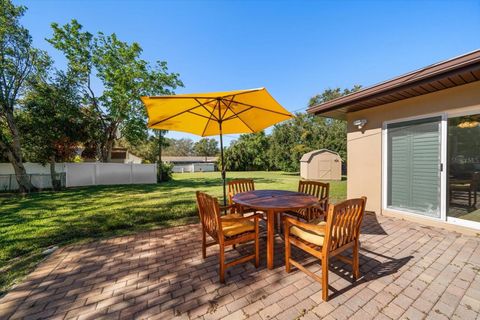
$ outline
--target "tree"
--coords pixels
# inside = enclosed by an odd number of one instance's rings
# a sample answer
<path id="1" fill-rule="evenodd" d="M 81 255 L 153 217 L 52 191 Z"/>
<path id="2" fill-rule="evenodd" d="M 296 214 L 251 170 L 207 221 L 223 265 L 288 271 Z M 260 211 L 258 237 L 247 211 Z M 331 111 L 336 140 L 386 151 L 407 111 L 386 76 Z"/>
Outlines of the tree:
<path id="1" fill-rule="evenodd" d="M 190 139 L 185 138 L 179 139 L 173 139 L 165 138 L 165 139 L 168 144 L 163 153 L 164 155 L 169 156 L 190 156 L 194 154 L 194 142 Z"/>
<path id="2" fill-rule="evenodd" d="M 160 95 L 173 94 L 174 89 L 183 85 L 177 73 L 169 73 L 166 62 L 158 61 L 153 67 L 140 57 L 142 50 L 138 43 L 129 44 L 118 39 L 115 34 L 107 35 L 100 32 L 95 36 L 88 32 L 82 31 L 82 25 L 75 20 L 63 26 L 53 23 L 53 36 L 48 41 L 57 49 L 63 52 L 68 61 L 68 75 L 75 77 L 82 90 L 85 104 L 91 105 L 101 129 L 101 134 L 97 143 L 97 157 L 102 161 L 106 162 L 110 160 L 111 150 L 119 134 L 129 142 L 134 143 L 147 138 L 146 117 L 145 110 L 139 98 L 143 95 Z M 95 75 L 103 84 L 103 93 L 97 96 L 92 87 L 92 79 Z"/>
<path id="3" fill-rule="evenodd" d="M 323 148 L 338 152 L 343 159 L 346 159 L 346 123 L 343 121 L 315 116 L 305 113 L 298 113 L 295 118 L 277 125 L 273 129 L 270 140 L 269 157 L 273 166 L 285 171 L 299 171 L 299 160 L 304 153 L 314 150 Z M 361 86 L 354 86 L 354 89 L 346 89 L 342 91 L 340 88 L 326 90 L 322 93 L 316 95 L 310 99 L 309 106 L 328 101 L 359 90 Z"/>
<path id="4" fill-rule="evenodd" d="M 337 88 L 333 89 L 329 88 L 325 90 L 321 94 L 317 94 L 309 99 L 308 107 L 312 107 L 312 106 L 326 102 L 340 97 L 346 95 L 353 93 L 360 90 L 361 89 L 361 85 L 353 85 L 355 86 L 351 89 L 344 89 L 343 91 L 339 88 Z"/>
<path id="5" fill-rule="evenodd" d="M 218 154 L 219 152 L 218 143 L 216 139 L 202 138 L 197 142 L 195 143 L 194 148 L 195 154 L 199 156 L 204 156 L 206 160 L 208 156 L 214 156 Z"/>
<path id="6" fill-rule="evenodd" d="M 228 170 L 236 171 L 259 170 L 271 170 L 270 162 L 268 158 L 268 151 L 270 143 L 269 138 L 263 130 L 262 132 L 251 134 L 244 134 L 240 136 L 238 140 L 232 142 L 225 152 L 225 163 Z"/>
<path id="7" fill-rule="evenodd" d="M 48 67 L 50 63 L 50 59 L 46 53 L 32 47 L 32 40 L 28 30 L 21 26 L 19 21 L 25 12 L 26 8 L 22 6 L 14 6 L 10 0 L 0 0 L 0 151 L 9 161 L 12 165 L 14 169 L 20 192 L 24 193 L 34 189 L 28 178 L 23 162 L 23 157 L 21 143 L 21 135 L 18 129 L 17 120 L 15 113 L 18 108 L 18 101 L 23 95 L 28 87 L 29 83 L 32 78 L 41 76 Z"/>
<path id="8" fill-rule="evenodd" d="M 44 165 L 49 163 L 53 189 L 57 190 L 62 186 L 55 171 L 55 162 L 73 161 L 79 144 L 87 139 L 88 133 L 85 129 L 85 117 L 81 110 L 80 97 L 76 84 L 69 79 L 62 73 L 57 73 L 55 77 L 49 81 L 38 81 L 33 85 L 22 102 L 23 106 L 19 128 L 22 133 L 26 158 L 33 162 L 38 162 Z"/>
<path id="9" fill-rule="evenodd" d="M 157 143 L 158 156 L 157 169 L 158 174 L 157 181 L 158 182 L 164 181 L 163 165 L 162 156 L 162 151 L 164 147 L 168 146 L 168 142 L 165 141 L 164 136 L 168 131 L 164 130 L 154 130 Z"/>

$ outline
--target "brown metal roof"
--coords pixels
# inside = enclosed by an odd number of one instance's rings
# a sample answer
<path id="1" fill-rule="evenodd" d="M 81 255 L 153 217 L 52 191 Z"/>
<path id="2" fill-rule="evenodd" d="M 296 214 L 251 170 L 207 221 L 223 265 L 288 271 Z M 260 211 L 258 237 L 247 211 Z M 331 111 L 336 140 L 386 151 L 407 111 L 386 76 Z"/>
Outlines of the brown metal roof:
<path id="1" fill-rule="evenodd" d="M 480 80 L 480 49 L 449 60 L 443 61 L 372 86 L 342 97 L 320 104 L 310 107 L 307 112 L 327 117 L 342 119 L 346 119 L 346 113 L 353 112 L 401 100 L 430 93 Z"/>

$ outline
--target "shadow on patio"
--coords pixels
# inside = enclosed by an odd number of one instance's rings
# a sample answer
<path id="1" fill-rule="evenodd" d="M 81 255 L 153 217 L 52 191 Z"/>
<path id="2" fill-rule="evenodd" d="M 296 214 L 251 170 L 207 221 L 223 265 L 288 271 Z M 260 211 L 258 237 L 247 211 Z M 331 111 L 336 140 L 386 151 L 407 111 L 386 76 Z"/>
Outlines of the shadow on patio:
<path id="1" fill-rule="evenodd" d="M 261 265 L 257 270 L 250 262 L 227 269 L 226 285 L 218 283 L 218 262 L 217 247 L 209 248 L 206 260 L 201 259 L 200 225 L 190 225 L 142 233 L 132 236 L 119 237 L 88 244 L 66 247 L 56 252 L 22 283 L 0 300 L 0 310 L 4 318 L 64 318 L 77 317 L 97 319 L 102 318 L 149 318 L 167 319 L 175 317 L 190 318 L 218 319 L 231 315 L 235 318 L 245 318 L 249 316 L 274 317 L 282 314 L 287 318 L 292 318 L 309 312 L 318 306 L 327 304 L 333 309 L 361 297 L 367 302 L 380 293 L 372 289 L 386 286 L 406 274 L 406 270 L 422 262 L 422 257 L 415 255 L 419 248 L 411 243 L 425 245 L 426 241 L 417 241 L 406 231 L 413 227 L 404 221 L 406 228 L 387 234 L 400 220 L 388 219 L 368 214 L 364 222 L 360 262 L 362 278 L 355 282 L 351 282 L 351 269 L 340 261 L 333 260 L 330 269 L 330 289 L 334 291 L 328 304 L 321 301 L 321 286 L 305 274 L 295 269 L 287 275 L 284 268 L 283 240 L 277 235 L 275 249 L 275 270 L 266 269 L 265 239 L 261 240 Z M 313 272 L 320 272 L 320 263 L 295 248 L 292 253 Z M 252 249 L 252 245 L 242 245 L 228 252 L 227 258 Z M 402 249 L 393 256 L 382 246 L 397 242 Z M 428 229 L 416 233 L 421 236 L 428 236 Z"/>

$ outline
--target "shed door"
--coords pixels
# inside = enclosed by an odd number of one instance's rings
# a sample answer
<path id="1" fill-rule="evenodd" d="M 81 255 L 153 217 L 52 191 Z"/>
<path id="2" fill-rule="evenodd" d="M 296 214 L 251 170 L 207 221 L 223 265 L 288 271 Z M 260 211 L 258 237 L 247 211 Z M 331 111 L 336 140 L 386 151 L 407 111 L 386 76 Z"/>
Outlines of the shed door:
<path id="1" fill-rule="evenodd" d="M 318 162 L 318 179 L 326 180 L 330 180 L 332 175 L 332 169 L 333 161 L 329 159 L 319 159 Z"/>

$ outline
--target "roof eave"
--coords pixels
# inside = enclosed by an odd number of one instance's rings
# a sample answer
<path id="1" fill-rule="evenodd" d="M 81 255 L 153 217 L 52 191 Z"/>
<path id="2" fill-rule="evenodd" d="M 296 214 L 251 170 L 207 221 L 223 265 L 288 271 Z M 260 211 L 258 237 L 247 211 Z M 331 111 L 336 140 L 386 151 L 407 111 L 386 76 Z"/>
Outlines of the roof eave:
<path id="1" fill-rule="evenodd" d="M 307 112 L 313 114 L 340 119 L 345 119 L 347 112 L 338 109 L 345 108 L 360 103 L 364 103 L 403 91 L 407 90 L 453 76 L 472 70 L 476 72 L 480 72 L 480 49 L 462 56 L 432 65 L 378 84 L 372 86 L 339 98 L 307 108 Z M 449 64 L 445 68 L 428 73 L 429 68 L 437 68 L 443 64 Z M 465 59 L 468 55 L 472 55 L 471 59 L 463 61 L 455 65 L 455 59 Z M 365 109 L 388 103 L 377 103 L 369 107 L 362 108 Z M 418 78 L 413 75 L 424 72 L 426 73 Z M 398 83 L 402 78 L 407 78 L 399 83 Z M 408 98 L 394 100 L 396 101 Z"/>

